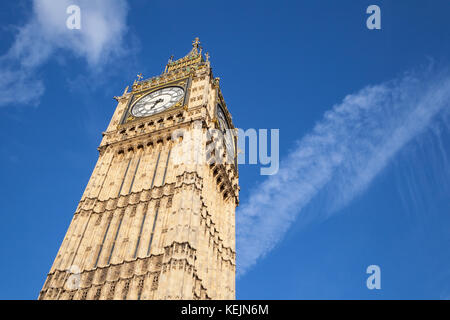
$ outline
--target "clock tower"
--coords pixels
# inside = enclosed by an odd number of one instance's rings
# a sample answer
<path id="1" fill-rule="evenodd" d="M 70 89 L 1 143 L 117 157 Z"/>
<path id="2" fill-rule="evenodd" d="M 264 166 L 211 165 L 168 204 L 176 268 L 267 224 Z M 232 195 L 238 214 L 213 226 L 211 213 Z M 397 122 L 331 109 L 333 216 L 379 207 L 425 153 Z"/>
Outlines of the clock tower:
<path id="1" fill-rule="evenodd" d="M 221 92 L 219 78 L 214 78 L 208 54 L 204 56 L 197 37 L 191 51 L 181 59 L 170 59 L 162 74 L 145 80 L 139 75 L 138 80 L 119 97 L 114 98 L 119 102 L 99 146 L 99 158 L 84 192 L 40 294 L 38 299 L 235 299 L 235 209 L 239 201 L 238 171 L 236 157 L 236 138 L 231 116 Z"/>

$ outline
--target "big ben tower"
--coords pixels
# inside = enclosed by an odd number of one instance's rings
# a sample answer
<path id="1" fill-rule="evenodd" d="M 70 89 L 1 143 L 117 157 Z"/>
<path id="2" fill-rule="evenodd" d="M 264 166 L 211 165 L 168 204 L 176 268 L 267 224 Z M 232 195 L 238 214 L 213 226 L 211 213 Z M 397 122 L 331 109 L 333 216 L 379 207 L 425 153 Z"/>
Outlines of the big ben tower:
<path id="1" fill-rule="evenodd" d="M 235 299 L 235 210 L 239 200 L 238 174 L 236 156 L 236 140 L 233 123 L 220 89 L 219 78 L 213 77 L 208 54 L 204 57 L 197 37 L 191 51 L 179 60 L 170 59 L 162 74 L 145 80 L 141 77 L 119 97 L 115 97 L 118 104 L 99 147 L 99 158 L 84 192 L 40 294 L 38 299 L 132 299 L 136 300 L 157 299 Z M 195 161 L 185 159 L 186 154 L 194 154 Z"/>

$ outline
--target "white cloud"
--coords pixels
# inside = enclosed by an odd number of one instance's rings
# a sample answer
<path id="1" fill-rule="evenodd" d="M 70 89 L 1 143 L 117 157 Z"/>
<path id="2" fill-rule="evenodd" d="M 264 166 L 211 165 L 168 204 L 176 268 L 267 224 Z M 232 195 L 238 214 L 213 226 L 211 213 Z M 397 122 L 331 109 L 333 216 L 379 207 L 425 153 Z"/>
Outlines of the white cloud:
<path id="1" fill-rule="evenodd" d="M 432 76 L 426 71 L 427 75 L 409 74 L 401 78 L 378 85 L 366 87 L 359 92 L 346 97 L 341 104 L 335 106 L 325 114 L 322 120 L 317 123 L 311 133 L 299 140 L 295 148 L 281 164 L 279 173 L 263 181 L 260 185 L 253 189 L 247 201 L 243 202 L 237 213 L 237 230 L 238 274 L 242 275 L 281 240 L 286 231 L 299 214 L 318 193 L 325 190 L 327 195 L 331 195 L 331 201 L 326 210 L 300 222 L 303 225 L 316 219 L 322 219 L 335 212 L 365 190 L 374 178 L 388 163 L 401 148 L 432 124 L 437 115 L 449 112 L 450 100 L 450 79 L 448 75 Z"/>
<path id="2" fill-rule="evenodd" d="M 5 69 L 0 67 L 0 88 L 1 92 L 0 99 L 0 106 L 9 105 L 37 104 L 39 99 L 45 91 L 44 85 L 42 81 L 35 78 L 33 75 L 25 74 L 23 70 L 14 70 Z"/>
<path id="3" fill-rule="evenodd" d="M 127 0 L 98 0 L 94 1 L 88 0 L 33 0 L 32 14 L 29 20 L 24 26 L 20 27 L 14 42 L 11 47 L 0 59 L 0 73 L 3 78 L 0 82 L 0 89 L 9 95 L 0 98 L 0 106 L 15 103 L 23 104 L 36 103 L 44 91 L 44 85 L 42 81 L 35 78 L 36 70 L 54 56 L 60 54 L 70 54 L 78 58 L 85 59 L 91 70 L 99 70 L 113 59 L 127 52 L 124 41 L 127 30 L 126 20 L 128 12 Z M 74 4 L 81 8 L 81 30 L 71 30 L 66 27 L 66 21 L 69 16 L 66 12 L 67 7 Z M 29 90 L 20 91 L 23 88 L 29 88 Z"/>

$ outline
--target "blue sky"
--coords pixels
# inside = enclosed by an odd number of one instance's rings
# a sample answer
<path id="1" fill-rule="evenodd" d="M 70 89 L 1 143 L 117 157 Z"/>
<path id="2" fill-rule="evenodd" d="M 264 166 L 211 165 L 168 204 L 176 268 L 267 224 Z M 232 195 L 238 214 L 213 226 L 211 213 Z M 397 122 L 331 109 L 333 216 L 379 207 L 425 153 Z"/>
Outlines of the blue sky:
<path id="1" fill-rule="evenodd" d="M 1 2 L 0 81 L 1 178 L 1 265 L 0 299 L 36 299 L 96 161 L 98 144 L 116 106 L 113 96 L 120 95 L 139 72 L 148 77 L 161 73 L 171 53 L 177 58 L 187 54 L 194 37 L 199 36 L 205 51 L 209 51 L 215 76 L 220 76 L 222 89 L 236 126 L 242 128 L 280 128 L 280 175 L 269 178 L 259 175 L 259 165 L 240 166 L 241 202 L 236 214 L 244 217 L 256 210 L 263 230 L 260 241 L 255 242 L 251 236 L 238 238 L 238 263 L 248 266 L 237 280 L 237 299 L 450 299 L 450 166 L 449 103 L 447 86 L 450 51 L 449 2 L 444 0 L 424 1 L 356 1 L 352 0 L 290 1 L 124 1 L 60 1 L 64 4 L 80 4 L 86 24 L 78 34 L 64 28 L 66 16 L 46 5 L 48 1 Z M 381 7 L 382 30 L 367 30 L 365 9 L 373 3 Z M 381 290 L 368 290 L 366 268 L 373 263 L 381 268 Z M 300 166 L 292 156 L 306 147 L 313 149 L 312 161 Z M 338 118 L 340 107 L 358 111 L 358 116 L 340 123 L 329 120 Z M 324 183 L 313 183 L 327 165 L 337 155 L 338 160 Z M 265 207 L 251 202 L 262 188 L 274 203 Z M 318 146 L 312 142 L 324 135 L 338 137 L 338 141 Z M 279 177 L 291 170 L 299 173 L 286 181 Z M 239 256 L 248 249 L 255 255 L 254 260 Z M 282 189 L 269 187 L 273 180 L 282 184 Z M 315 192 L 304 195 L 309 182 Z M 245 218 L 240 226 L 238 218 L 238 233 L 245 229 Z M 280 207 L 288 195 L 290 207 Z M 362 114 L 359 101 L 369 107 Z"/>

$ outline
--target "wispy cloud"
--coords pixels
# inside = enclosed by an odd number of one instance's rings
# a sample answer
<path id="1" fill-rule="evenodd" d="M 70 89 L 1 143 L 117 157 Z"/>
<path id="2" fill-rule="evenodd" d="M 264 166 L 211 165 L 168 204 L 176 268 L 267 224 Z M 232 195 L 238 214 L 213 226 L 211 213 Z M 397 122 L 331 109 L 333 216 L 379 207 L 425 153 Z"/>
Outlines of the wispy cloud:
<path id="1" fill-rule="evenodd" d="M 327 111 L 311 132 L 300 140 L 285 160 L 281 162 L 279 173 L 265 180 L 251 192 L 249 198 L 243 202 L 237 213 L 237 234 L 238 274 L 242 275 L 277 244 L 302 211 L 318 193 L 326 190 L 327 194 L 333 195 L 325 211 L 302 223 L 325 217 L 335 212 L 365 190 L 374 178 L 406 144 L 429 127 L 438 115 L 449 112 L 450 100 L 450 78 L 449 73 L 436 75 L 429 71 L 421 73 L 409 73 L 398 79 L 377 85 L 369 86 L 354 94 L 349 95 L 338 105 Z"/>
<path id="2" fill-rule="evenodd" d="M 57 0 L 33 0 L 33 8 L 31 17 L 25 25 L 18 28 L 18 32 L 13 43 L 7 52 L 0 57 L 0 89 L 2 93 L 0 100 L 0 106 L 15 104 L 37 104 L 45 89 L 44 82 L 38 77 L 37 72 L 44 64 L 57 55 L 68 54 L 86 61 L 90 70 L 98 70 L 113 59 L 127 52 L 124 39 L 127 31 L 126 19 L 128 12 L 127 0 Z M 69 16 L 66 11 L 69 6 L 75 4 L 81 8 L 81 30 L 71 30 L 66 27 L 66 21 Z"/>

